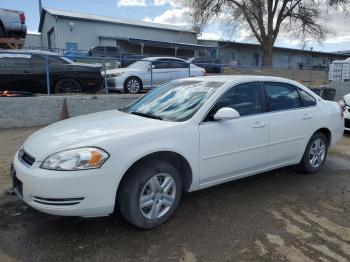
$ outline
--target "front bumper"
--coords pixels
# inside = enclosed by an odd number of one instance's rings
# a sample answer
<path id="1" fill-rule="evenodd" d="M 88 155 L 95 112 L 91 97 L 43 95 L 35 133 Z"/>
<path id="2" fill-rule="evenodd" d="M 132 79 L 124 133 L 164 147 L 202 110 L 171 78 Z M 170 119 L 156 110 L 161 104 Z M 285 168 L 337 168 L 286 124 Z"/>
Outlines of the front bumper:
<path id="1" fill-rule="evenodd" d="M 107 78 L 107 81 L 108 89 L 112 91 L 124 91 L 124 79 L 115 77 L 110 77 L 112 78 Z"/>
<path id="2" fill-rule="evenodd" d="M 18 152 L 15 156 L 13 163 L 14 184 L 15 190 L 19 197 L 30 206 L 42 212 L 55 215 L 91 217 L 107 216 L 114 211 L 116 193 L 118 182 L 114 172 L 108 168 L 103 168 L 78 171 L 52 171 L 39 168 L 41 163 L 35 163 L 31 167 L 18 158 Z"/>

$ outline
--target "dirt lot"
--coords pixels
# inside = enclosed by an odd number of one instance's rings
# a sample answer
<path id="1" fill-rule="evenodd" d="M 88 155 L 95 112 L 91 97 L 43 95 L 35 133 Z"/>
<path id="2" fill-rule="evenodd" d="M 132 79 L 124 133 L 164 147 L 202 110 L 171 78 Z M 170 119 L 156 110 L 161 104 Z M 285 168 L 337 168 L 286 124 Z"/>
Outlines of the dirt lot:
<path id="1" fill-rule="evenodd" d="M 174 217 L 167 223 L 155 229 L 147 231 L 137 229 L 127 223 L 120 217 L 89 219 L 57 217 L 42 214 L 26 206 L 14 196 L 0 195 L 0 261 L 167 261 L 298 261 L 350 261 L 350 135 L 346 135 L 336 148 L 331 151 L 323 171 L 316 175 L 306 175 L 298 173 L 294 168 L 286 168 L 218 186 L 202 191 L 190 193 L 184 196 Z M 29 134 L 36 129 L 0 130 L 0 182 L 1 192 L 9 184 L 8 173 L 11 159 L 15 151 Z"/>

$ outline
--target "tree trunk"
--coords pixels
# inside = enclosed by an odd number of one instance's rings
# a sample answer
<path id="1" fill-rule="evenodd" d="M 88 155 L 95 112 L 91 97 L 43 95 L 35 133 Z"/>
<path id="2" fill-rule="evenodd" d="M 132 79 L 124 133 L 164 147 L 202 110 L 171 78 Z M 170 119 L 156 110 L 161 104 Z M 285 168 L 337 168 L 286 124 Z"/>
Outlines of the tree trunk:
<path id="1" fill-rule="evenodd" d="M 273 45 L 272 43 L 268 43 L 263 46 L 262 47 L 262 66 L 273 66 L 272 62 L 273 54 Z"/>

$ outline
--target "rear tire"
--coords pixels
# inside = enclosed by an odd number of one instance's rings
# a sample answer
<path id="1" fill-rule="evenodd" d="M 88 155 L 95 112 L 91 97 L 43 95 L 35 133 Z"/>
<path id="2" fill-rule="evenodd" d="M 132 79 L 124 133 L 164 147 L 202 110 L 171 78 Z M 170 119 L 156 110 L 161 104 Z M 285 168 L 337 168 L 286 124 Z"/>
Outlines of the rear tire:
<path id="1" fill-rule="evenodd" d="M 80 84 L 76 79 L 70 78 L 64 78 L 59 80 L 58 80 L 55 85 L 55 94 L 74 93 L 80 93 L 82 92 L 82 88 Z"/>
<path id="2" fill-rule="evenodd" d="M 306 148 L 302 159 L 299 165 L 299 168 L 304 172 L 309 174 L 313 174 L 318 172 L 321 169 L 325 162 L 327 156 L 328 150 L 328 141 L 326 137 L 323 133 L 319 132 L 316 132 L 311 138 L 308 143 Z"/>
<path id="3" fill-rule="evenodd" d="M 157 226 L 165 222 L 171 217 L 175 210 L 181 197 L 182 189 L 182 183 L 179 171 L 171 164 L 162 160 L 153 160 L 141 163 L 131 169 L 121 183 L 117 199 L 120 212 L 125 219 L 137 227 L 145 229 L 149 229 Z"/>

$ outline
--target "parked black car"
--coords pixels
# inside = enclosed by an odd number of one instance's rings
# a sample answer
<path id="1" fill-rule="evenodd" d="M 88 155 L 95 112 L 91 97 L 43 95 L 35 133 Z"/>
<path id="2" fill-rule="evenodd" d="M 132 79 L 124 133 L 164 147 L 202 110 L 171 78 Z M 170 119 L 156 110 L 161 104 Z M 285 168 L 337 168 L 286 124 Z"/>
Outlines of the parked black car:
<path id="1" fill-rule="evenodd" d="M 192 58 L 188 60 L 188 62 L 196 65 L 205 69 L 207 73 L 208 72 L 217 73 L 222 73 L 224 69 L 224 67 L 222 64 L 221 60 L 217 58 L 203 57 L 199 57 L 195 58 Z"/>
<path id="2" fill-rule="evenodd" d="M 48 60 L 50 87 L 51 93 L 78 93 L 82 92 L 93 93 L 99 91 L 102 86 L 102 76 L 100 70 L 102 66 L 88 64 L 76 63 L 69 59 L 50 52 L 36 51 L 8 51 L 4 52 L 0 52 L 0 91 L 24 91 L 34 93 L 47 93 L 46 62 L 46 55 Z"/>

